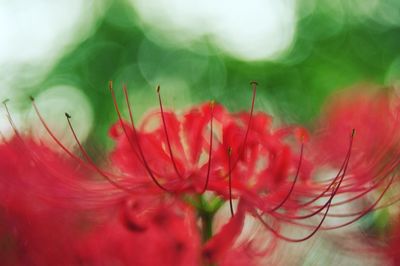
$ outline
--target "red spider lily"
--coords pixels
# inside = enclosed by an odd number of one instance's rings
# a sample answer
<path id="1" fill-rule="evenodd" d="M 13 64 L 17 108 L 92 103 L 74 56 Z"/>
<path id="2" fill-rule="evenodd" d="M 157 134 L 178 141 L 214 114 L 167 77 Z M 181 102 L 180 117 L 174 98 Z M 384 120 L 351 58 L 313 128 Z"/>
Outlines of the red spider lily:
<path id="1" fill-rule="evenodd" d="M 90 221 L 85 232 L 75 232 L 75 228 L 67 218 L 65 231 L 80 241 L 79 245 L 71 245 L 75 258 L 90 265 L 109 263 L 148 265 L 160 264 L 169 265 L 195 265 L 202 262 L 207 263 L 231 264 L 235 256 L 251 263 L 250 254 L 266 254 L 274 245 L 259 250 L 255 249 L 250 240 L 237 244 L 246 217 L 253 217 L 276 239 L 281 239 L 291 242 L 301 242 L 310 238 L 321 229 L 332 229 L 353 223 L 375 208 L 393 183 L 393 171 L 398 165 L 397 159 L 392 159 L 381 169 L 371 168 L 381 177 L 375 185 L 382 189 L 375 203 L 355 213 L 340 214 L 332 213 L 332 209 L 361 197 L 374 189 L 354 185 L 353 176 L 362 172 L 354 164 L 364 152 L 359 153 L 360 145 L 356 141 L 354 127 L 345 127 L 342 139 L 336 140 L 341 143 L 332 148 L 333 165 L 339 167 L 339 172 L 325 183 L 311 179 L 313 167 L 306 155 L 309 135 L 301 127 L 285 127 L 274 130 L 271 125 L 272 118 L 265 113 L 254 112 L 256 85 L 253 81 L 253 95 L 249 112 L 230 113 L 221 105 L 212 102 L 193 107 L 181 115 L 164 108 L 158 86 L 159 111 L 148 114 L 139 126 L 135 126 L 126 86 L 123 90 L 129 115 L 128 122 L 123 119 L 111 83 L 110 91 L 119 121 L 110 128 L 110 135 L 117 144 L 111 155 L 112 166 L 120 172 L 105 170 L 103 166 L 96 165 L 78 138 L 70 114 L 65 114 L 80 155 L 76 155 L 59 141 L 45 122 L 32 97 L 32 104 L 42 124 L 57 145 L 65 152 L 63 159 L 56 157 L 52 163 L 42 162 L 31 173 L 45 173 L 43 181 L 41 176 L 35 177 L 43 190 L 38 190 L 38 195 L 45 195 L 59 205 L 50 205 L 52 210 L 59 210 L 60 206 L 74 207 L 73 220 L 85 210 L 90 210 L 96 218 Z M 29 139 L 20 135 L 8 114 L 16 135 L 12 143 L 5 144 L 15 153 L 16 141 L 23 147 L 24 154 L 47 158 L 53 156 L 51 152 L 39 151 Z M 229 202 L 231 217 L 219 232 L 212 236 L 210 224 L 223 199 Z M 281 234 L 280 226 L 288 224 L 309 228 L 310 232 L 303 237 L 295 238 Z M 351 217 L 341 225 L 329 226 L 322 225 L 328 217 Z M 3 182 L 15 175 L 18 168 L 15 163 L 11 165 L 10 175 L 0 175 Z M 338 201 L 336 196 L 351 192 L 354 199 Z M 304 224 L 302 220 L 318 217 L 316 225 Z M 392 148 L 395 139 L 388 136 L 386 146 Z M 56 190 L 48 194 L 53 181 L 59 182 Z M 376 165 L 391 154 L 383 151 Z M 202 234 L 197 231 L 196 215 L 201 220 L 200 229 Z M 36 187 L 24 186 L 31 191 L 35 191 Z M 233 200 L 238 202 L 237 211 L 233 205 Z M 201 234 L 205 245 L 199 244 Z M 343 143 L 347 143 L 344 149 L 340 148 Z M 361 134 L 361 141 L 367 142 Z M 312 142 L 313 147 L 320 147 Z M 354 123 L 362 129 L 362 125 Z"/>
<path id="2" fill-rule="evenodd" d="M 154 183 L 162 190 L 177 194 L 186 192 L 195 193 L 202 193 L 207 190 L 213 191 L 225 198 L 234 196 L 257 197 L 261 194 L 268 194 L 270 200 L 276 198 L 274 203 L 286 195 L 287 189 L 279 190 L 281 186 L 291 187 L 293 182 L 287 179 L 297 171 L 297 176 L 303 181 L 309 179 L 310 167 L 304 160 L 302 169 L 298 166 L 302 156 L 294 155 L 288 143 L 284 140 L 290 132 L 298 132 L 298 129 L 284 129 L 273 132 L 270 126 L 271 119 L 267 114 L 259 113 L 253 115 L 255 88 L 254 83 L 252 107 L 249 113 L 231 114 L 220 105 L 213 103 L 200 105 L 189 110 L 180 117 L 171 111 L 165 111 L 160 100 L 160 111 L 149 114 L 137 129 L 133 123 L 132 110 L 126 97 L 131 120 L 130 125 L 122 120 L 112 87 L 110 87 L 119 118 L 119 122 L 111 129 L 110 134 L 118 142 L 112 156 L 113 161 L 126 175 L 135 179 L 139 183 L 147 182 Z M 232 176 L 236 181 L 231 182 Z M 227 187 L 233 188 L 230 192 Z"/>
<path id="3" fill-rule="evenodd" d="M 251 213 L 257 208 L 267 212 L 274 212 L 285 205 L 293 205 L 296 199 L 291 199 L 291 194 L 295 195 L 305 193 L 308 186 L 304 183 L 309 179 L 310 167 L 303 157 L 303 143 L 307 137 L 303 130 L 296 128 L 289 128 L 273 131 L 270 126 L 271 119 L 268 115 L 261 113 L 253 114 L 256 89 L 257 84 L 253 83 L 253 97 L 250 113 L 231 114 L 220 105 L 212 103 L 193 108 L 180 116 L 164 109 L 158 87 L 160 111 L 149 114 L 137 129 L 133 122 L 133 116 L 126 88 L 124 88 L 130 123 L 125 122 L 122 117 L 111 85 L 110 90 L 119 120 L 110 130 L 110 134 L 118 143 L 112 154 L 112 161 L 122 172 L 121 176 L 109 173 L 96 166 L 80 142 L 74 130 L 70 115 L 66 114 L 68 123 L 83 158 L 76 156 L 61 143 L 54 135 L 43 119 L 33 100 L 33 105 L 43 125 L 55 142 L 76 162 L 106 179 L 109 183 L 128 197 L 129 194 L 158 195 L 162 197 L 166 193 L 180 197 L 186 194 L 201 194 L 209 190 L 230 201 L 233 216 L 232 198 L 237 198 L 247 206 L 245 210 Z M 226 248 L 240 234 L 245 212 L 242 211 L 226 225 L 231 229 L 229 235 L 221 232 L 211 239 L 204 249 L 213 254 L 211 260 L 222 257 L 226 251 L 221 244 L 215 245 L 210 243 L 225 241 Z M 129 230 L 146 231 L 146 218 L 150 214 L 131 216 L 129 209 L 123 208 L 122 222 Z M 290 135 L 295 136 L 302 143 L 300 155 L 294 155 L 286 141 Z M 293 176 L 293 180 L 288 179 Z"/>
<path id="4" fill-rule="evenodd" d="M 338 194 L 344 195 L 344 199 L 331 205 L 338 208 L 347 205 L 353 205 L 352 211 L 328 214 L 337 220 L 337 224 L 322 229 L 334 229 L 346 226 L 359 220 L 367 214 L 375 210 L 390 207 L 400 200 L 397 194 L 398 184 L 398 171 L 400 150 L 399 117 L 398 99 L 390 90 L 382 91 L 369 90 L 364 87 L 364 91 L 356 90 L 340 94 L 330 101 L 320 123 L 320 129 L 314 139 L 315 150 L 320 152 L 316 156 L 318 164 L 334 166 L 338 164 L 337 155 L 343 147 L 338 140 L 350 126 L 357 126 L 357 136 L 353 146 L 355 156 L 349 166 L 349 175 L 345 179 L 341 189 Z M 394 265 L 398 265 L 398 246 L 396 242 L 398 238 L 398 231 L 396 227 L 387 235 L 379 236 L 384 238 L 388 245 L 383 245 L 385 253 L 393 260 Z M 372 247 L 382 250 L 382 245 L 371 244 Z M 324 157 L 322 151 L 330 150 Z M 398 224 L 398 216 L 393 223 Z"/>
<path id="5" fill-rule="evenodd" d="M 10 265 L 74 265 L 85 263 L 92 265 L 101 265 L 118 262 L 127 265 L 153 265 L 157 264 L 170 265 L 196 265 L 200 256 L 199 237 L 192 209 L 180 202 L 144 195 L 139 197 L 125 195 L 111 183 L 93 179 L 93 173 L 97 173 L 97 168 L 93 168 L 60 144 L 67 154 L 58 154 L 47 147 L 44 143 L 38 144 L 18 131 L 7 109 L 8 116 L 15 133 L 14 137 L 8 141 L 4 139 L 0 146 L 0 224 L 3 225 L 0 231 L 0 239 L 5 249 L 0 252 L 1 262 Z M 115 208 L 119 210 L 116 216 Z"/>
<path id="6" fill-rule="evenodd" d="M 113 87 L 110 86 L 119 120 L 110 133 L 118 143 L 113 155 L 114 162 L 126 174 L 139 182 L 154 183 L 161 191 L 179 195 L 186 193 L 193 194 L 212 191 L 224 199 L 229 199 L 231 213 L 234 217 L 233 198 L 238 199 L 247 206 L 245 211 L 260 219 L 267 229 L 273 232 L 277 237 L 294 242 L 304 241 L 311 237 L 321 228 L 332 202 L 346 174 L 353 142 L 353 134 L 347 153 L 343 153 L 344 160 L 342 168 L 328 187 L 315 184 L 310 180 L 311 165 L 303 158 L 303 149 L 307 136 L 304 130 L 297 128 L 285 128 L 274 131 L 270 128 L 271 117 L 262 113 L 253 114 L 256 84 L 253 82 L 253 98 L 250 113 L 231 114 L 220 105 L 206 104 L 191 109 L 180 117 L 171 111 L 164 111 L 158 87 L 157 91 L 160 105 L 160 111 L 149 114 L 137 129 L 133 123 L 132 112 L 125 88 L 124 88 L 131 124 L 124 122 L 115 99 Z M 306 237 L 298 239 L 293 239 L 281 235 L 277 230 L 270 226 L 262 219 L 262 214 L 286 222 L 291 222 L 297 219 L 304 219 L 323 214 L 319 222 Z M 232 218 L 231 233 L 229 237 L 221 237 L 229 243 L 228 239 L 234 239 L 239 234 L 244 215 Z M 292 136 L 300 142 L 300 155 L 294 155 L 287 140 Z M 328 198 L 324 205 L 315 207 L 312 203 L 324 198 Z M 276 211 L 283 208 L 289 211 L 285 214 Z M 295 215 L 299 210 L 304 210 L 307 214 Z M 217 251 L 210 259 L 219 257 Z M 204 254 L 209 254 L 209 243 Z M 307 198 L 307 202 L 300 202 L 301 198 Z M 202 154 L 208 157 L 200 161 Z M 215 236 L 210 243 L 219 238 Z M 212 130 L 219 127 L 219 132 Z"/>
<path id="7" fill-rule="evenodd" d="M 302 214 L 275 216 L 280 222 L 302 226 L 306 228 L 311 227 L 307 224 L 300 221 L 314 215 L 320 215 L 322 221 L 330 218 L 334 220 L 333 224 L 318 226 L 322 230 L 331 230 L 344 227 L 355 223 L 374 210 L 387 207 L 400 199 L 391 190 L 397 180 L 397 169 L 399 165 L 399 136 L 397 132 L 398 123 L 397 118 L 398 109 L 392 107 L 396 99 L 387 94 L 359 91 L 355 93 L 347 93 L 330 102 L 327 110 L 321 118 L 319 128 L 312 137 L 311 147 L 315 157 L 315 168 L 338 167 L 340 172 L 333 178 L 314 181 L 312 187 L 319 189 L 310 191 L 315 199 L 307 200 L 300 205 Z M 357 134 L 351 136 L 351 143 L 347 147 L 343 146 L 342 139 L 347 137 L 349 131 L 353 127 L 357 127 Z M 340 158 L 347 154 L 344 162 Z M 327 199 L 321 204 L 322 199 Z M 276 224 L 277 230 L 280 224 Z M 280 232 L 276 230 L 276 236 Z M 321 212 L 325 207 L 325 212 Z"/>
<path id="8" fill-rule="evenodd" d="M 346 149 L 345 144 L 341 141 L 352 128 L 357 128 L 357 139 L 354 144 L 353 149 L 355 154 L 350 165 L 355 182 L 369 182 L 377 176 L 375 171 L 371 170 L 378 168 L 380 162 L 387 160 L 396 155 L 400 139 L 398 132 L 399 126 L 399 110 L 395 98 L 390 96 L 389 93 L 376 92 L 363 88 L 363 91 L 355 90 L 338 95 L 328 103 L 325 111 L 320 121 L 319 129 L 314 142 L 317 147 L 316 151 L 321 151 L 318 157 L 319 163 L 329 162 L 329 164 L 337 166 L 343 153 Z"/>

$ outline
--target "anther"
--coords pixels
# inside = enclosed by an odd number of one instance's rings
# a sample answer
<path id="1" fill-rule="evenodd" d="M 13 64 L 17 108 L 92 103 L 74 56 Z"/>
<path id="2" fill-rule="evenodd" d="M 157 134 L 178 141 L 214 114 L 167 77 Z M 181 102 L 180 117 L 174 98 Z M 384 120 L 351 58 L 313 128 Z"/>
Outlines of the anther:
<path id="1" fill-rule="evenodd" d="M 99 173 L 110 183 L 115 187 L 123 190 L 127 192 L 131 192 L 127 189 L 118 184 L 111 179 L 111 177 L 114 178 L 119 178 L 114 175 L 110 173 L 103 171 L 100 169 L 94 164 L 90 162 L 86 162 L 77 156 L 73 153 L 65 146 L 62 143 L 54 134 L 45 121 L 34 101 L 32 101 L 32 105 L 40 121 L 45 129 L 49 135 L 59 147 L 63 150 L 72 158 L 80 164 L 85 167 Z M 65 113 L 66 118 L 67 116 L 68 124 L 70 124 L 70 120 L 68 120 L 72 117 L 67 113 Z"/>
<path id="2" fill-rule="evenodd" d="M 250 82 L 250 85 L 257 86 L 258 84 L 258 82 L 254 80 Z"/>
<path id="3" fill-rule="evenodd" d="M 215 106 L 215 100 L 211 100 L 210 103 L 209 103 L 211 108 L 213 109 Z"/>
<path id="4" fill-rule="evenodd" d="M 93 169 L 99 173 L 102 176 L 111 184 L 117 188 L 122 190 L 128 193 L 132 193 L 132 190 L 121 185 L 115 181 L 97 166 L 93 161 L 82 145 L 77 135 L 71 122 L 71 116 L 67 113 L 65 113 L 67 120 L 69 128 L 78 147 L 81 152 L 82 155 Z"/>

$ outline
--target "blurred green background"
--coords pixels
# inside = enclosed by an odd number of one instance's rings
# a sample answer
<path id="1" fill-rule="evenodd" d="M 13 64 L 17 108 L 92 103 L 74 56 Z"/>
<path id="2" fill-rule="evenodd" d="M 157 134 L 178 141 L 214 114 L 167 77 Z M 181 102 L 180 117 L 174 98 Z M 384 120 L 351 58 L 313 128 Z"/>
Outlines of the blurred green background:
<path id="1" fill-rule="evenodd" d="M 108 81 L 113 80 L 119 102 L 123 104 L 122 84 L 127 84 L 137 121 L 148 110 L 157 106 L 155 87 L 160 83 L 166 107 L 181 109 L 196 103 L 213 99 L 224 104 L 232 111 L 248 108 L 251 102 L 250 80 L 257 80 L 260 84 L 255 108 L 269 112 L 285 122 L 310 124 L 319 112 L 324 101 L 333 91 L 361 83 L 372 83 L 380 85 L 395 85 L 400 75 L 400 0 L 335 0 L 327 1 L 307 0 L 191 1 L 177 0 L 108 0 L 16 1 L 0 1 L 0 30 L 2 38 L 0 45 L 0 97 L 11 99 L 10 104 L 17 120 L 38 123 L 33 116 L 28 96 L 33 94 L 51 126 L 61 128 L 58 134 L 62 139 L 65 129 L 64 111 L 71 112 L 79 135 L 95 147 L 111 147 L 106 132 L 116 118 L 108 88 Z M 0 129 L 7 131 L 7 121 L 0 120 Z"/>

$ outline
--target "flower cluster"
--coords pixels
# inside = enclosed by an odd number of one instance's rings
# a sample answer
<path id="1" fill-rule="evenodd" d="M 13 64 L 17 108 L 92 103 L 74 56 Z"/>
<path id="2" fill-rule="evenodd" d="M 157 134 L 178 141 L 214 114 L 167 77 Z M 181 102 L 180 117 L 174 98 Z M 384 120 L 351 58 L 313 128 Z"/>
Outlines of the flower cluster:
<path id="1" fill-rule="evenodd" d="M 118 120 L 110 129 L 109 134 L 116 144 L 110 155 L 110 164 L 96 164 L 79 139 L 74 129 L 72 116 L 66 113 L 66 121 L 76 142 L 76 150 L 69 149 L 56 136 L 47 124 L 33 98 L 32 105 L 42 125 L 54 143 L 38 143 L 16 127 L 5 101 L 4 106 L 15 135 L 10 139 L 2 138 L 0 145 L 0 222 L 0 257 L 6 265 L 204 265 L 256 265 L 265 263 L 279 241 L 300 242 L 308 240 L 318 232 L 339 228 L 357 222 L 373 210 L 391 205 L 398 200 L 393 193 L 388 193 L 396 182 L 398 160 L 397 108 L 388 95 L 359 93 L 357 97 L 344 96 L 334 101 L 323 115 L 317 131 L 310 135 L 304 127 L 294 126 L 273 127 L 271 115 L 254 110 L 257 83 L 252 81 L 253 98 L 248 112 L 231 113 L 223 105 L 213 102 L 196 105 L 181 114 L 164 108 L 159 86 L 157 90 L 159 109 L 148 114 L 138 126 L 134 122 L 134 111 L 130 104 L 126 87 L 122 88 L 129 119 L 124 119 L 111 82 L 109 86 Z M 304 229 L 304 235 L 298 237 L 287 235 L 283 229 L 292 226 Z M 336 171 L 333 176 L 318 177 L 327 166 Z M 258 225 L 252 235 L 246 225 L 249 218 Z M 337 213 L 344 204 L 352 207 L 347 213 Z M 346 219 L 334 224 L 323 224 L 329 219 Z M 221 226 L 217 228 L 217 216 L 222 217 Z M 228 215 L 216 215 L 224 210 L 229 210 Z M 57 146 L 62 153 L 56 151 L 50 146 Z"/>

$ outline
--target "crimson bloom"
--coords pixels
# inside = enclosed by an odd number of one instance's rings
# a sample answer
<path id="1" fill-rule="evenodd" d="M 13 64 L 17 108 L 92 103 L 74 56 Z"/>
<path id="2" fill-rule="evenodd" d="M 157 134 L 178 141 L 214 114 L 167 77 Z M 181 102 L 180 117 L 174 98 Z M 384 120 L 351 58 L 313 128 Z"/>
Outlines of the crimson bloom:
<path id="1" fill-rule="evenodd" d="M 79 153 L 75 153 L 62 144 L 46 123 L 32 97 L 33 107 L 46 131 L 62 151 L 61 155 L 19 133 L 8 114 L 16 136 L 0 145 L 0 157 L 15 159 L 0 163 L 0 189 L 4 198 L 2 208 L 11 210 L 0 220 L 9 228 L 15 225 L 16 231 L 25 233 L 11 236 L 16 241 L 43 241 L 50 245 L 60 246 L 57 253 L 41 254 L 49 247 L 44 244 L 42 251 L 33 254 L 27 252 L 20 264 L 27 262 L 34 264 L 59 263 L 62 253 L 67 255 L 66 264 L 78 262 L 89 265 L 119 264 L 124 265 L 197 265 L 206 263 L 224 265 L 256 263 L 255 257 L 266 256 L 275 246 L 277 239 L 293 242 L 301 242 L 310 238 L 320 229 L 328 230 L 354 223 L 376 207 L 393 182 L 393 177 L 387 178 L 398 164 L 392 157 L 397 139 L 386 134 L 370 136 L 362 123 L 350 122 L 343 127 L 343 118 L 347 118 L 348 104 L 335 105 L 324 132 L 310 137 L 303 127 L 292 126 L 277 128 L 272 126 L 272 116 L 254 110 L 257 83 L 252 82 L 253 93 L 250 112 L 231 113 L 219 103 L 211 102 L 195 106 L 180 114 L 164 108 L 159 86 L 157 90 L 159 110 L 147 114 L 139 125 L 135 125 L 126 87 L 123 88 L 129 118 L 124 121 L 111 82 L 110 90 L 118 119 L 109 132 L 116 145 L 110 155 L 111 168 L 96 164 L 78 138 L 73 125 L 74 121 L 70 114 L 65 115 Z M 377 188 L 382 190 L 376 202 L 355 213 L 338 214 L 331 211 L 336 207 L 359 199 Z M 270 242 L 262 247 L 253 239 L 242 239 L 247 218 L 257 221 L 268 234 Z M 214 217 L 224 203 L 229 204 L 230 216 L 220 230 L 213 232 Z M 317 170 L 326 162 L 339 169 L 336 175 L 324 181 L 312 178 Z M 385 139 L 385 150 L 381 151 L 377 160 L 371 155 L 374 149 L 361 149 L 375 137 Z M 283 235 L 281 228 L 288 225 L 306 228 L 310 231 L 300 238 Z M 364 100 L 360 100 L 359 109 L 350 109 L 356 119 L 368 119 Z M 381 115 L 391 114 L 386 101 L 373 101 L 374 110 Z M 323 224 L 327 217 L 343 217 L 352 219 L 339 225 L 327 226 Z M 55 231 L 63 231 L 57 238 L 40 227 L 44 224 Z M 21 250 L 12 247 L 13 252 L 3 255 L 11 262 Z M 31 232 L 27 225 L 31 218 L 37 229 Z M 336 196 L 351 194 L 352 198 L 338 201 Z M 392 128 L 392 115 L 383 129 Z M 361 129 L 360 138 L 355 138 L 355 127 Z M 318 221 L 314 224 L 302 223 L 310 218 Z M 327 149 L 331 150 L 328 157 L 321 156 Z M 375 171 L 369 178 L 365 175 L 368 170 Z M 7 230 L 0 232 L 8 240 Z M 375 183 L 370 187 L 366 187 L 372 179 Z M 20 159 L 30 163 L 19 164 Z M 22 178 L 28 172 L 30 179 Z"/>
<path id="2" fill-rule="evenodd" d="M 365 200 L 369 194 L 379 191 L 376 202 L 367 205 L 365 212 L 374 210 L 392 184 L 396 182 L 396 170 L 399 165 L 399 154 L 400 134 L 398 133 L 399 119 L 398 99 L 388 92 L 378 92 L 364 88 L 363 91 L 356 90 L 344 93 L 331 100 L 320 120 L 319 129 L 313 138 L 316 155 L 315 162 L 319 165 L 339 166 L 339 156 L 345 149 L 340 140 L 352 126 L 357 127 L 357 136 L 354 142 L 352 159 L 349 163 L 348 177 L 345 179 L 340 193 L 351 193 L 351 198 L 341 204 L 347 203 L 358 200 Z M 329 149 L 329 153 L 324 152 Z"/>
<path id="3" fill-rule="evenodd" d="M 203 223 L 202 230 L 208 230 L 206 218 L 213 215 L 214 210 L 204 213 L 204 205 L 196 197 L 199 193 L 212 192 L 212 200 L 220 199 L 229 201 L 232 218 L 221 231 L 210 239 L 206 244 L 203 251 L 203 259 L 212 262 L 222 262 L 229 246 L 235 242 L 242 229 L 244 219 L 247 214 L 256 218 L 276 237 L 293 242 L 305 241 L 312 236 L 320 229 L 343 179 L 348 165 L 353 138 L 349 131 L 350 142 L 347 153 L 343 153 L 344 160 L 342 169 L 329 186 L 314 183 L 310 177 L 312 170 L 310 162 L 303 157 L 303 149 L 308 137 L 304 129 L 297 127 L 288 127 L 275 130 L 271 128 L 271 117 L 264 113 L 253 113 L 256 89 L 257 84 L 253 83 L 253 97 L 250 112 L 230 113 L 222 106 L 212 102 L 191 108 L 180 116 L 169 110 L 164 110 L 158 87 L 160 110 L 149 114 L 138 127 L 134 126 L 131 107 L 124 87 L 124 91 L 130 116 L 130 123 L 123 120 L 116 102 L 112 86 L 110 87 L 119 120 L 111 130 L 111 136 L 118 142 L 112 154 L 113 163 L 130 179 L 131 185 L 136 183 L 151 188 L 152 193 L 167 193 L 182 199 L 193 198 L 190 202 L 196 206 Z M 318 224 L 314 226 L 308 235 L 298 239 L 287 237 L 279 233 L 276 222 L 292 223 L 297 219 L 304 219 L 322 215 Z M 241 207 L 235 215 L 232 200 L 237 199 Z M 316 208 L 313 203 L 327 197 L 326 203 Z M 263 219 L 267 217 L 273 219 L 275 227 L 269 224 Z M 293 152 L 291 147 L 298 146 L 298 152 Z M 207 240 L 210 236 L 203 236 L 203 240 Z"/>
<path id="4" fill-rule="evenodd" d="M 340 155 L 346 149 L 340 140 L 345 137 L 350 127 L 357 127 L 357 135 L 354 140 L 352 160 L 348 164 L 348 175 L 344 178 L 343 183 L 337 194 L 341 196 L 341 200 L 335 202 L 332 206 L 332 213 L 328 215 L 337 219 L 334 225 L 324 228 L 329 229 L 340 228 L 354 223 L 360 220 L 368 214 L 375 210 L 387 208 L 394 209 L 392 205 L 400 200 L 396 192 L 398 188 L 398 173 L 400 149 L 400 136 L 398 132 L 399 124 L 399 100 L 390 89 L 378 91 L 364 86 L 364 87 L 343 92 L 337 95 L 329 101 L 319 121 L 318 129 L 313 137 L 313 142 L 315 167 L 340 167 Z M 366 234 L 362 237 L 356 237 L 354 233 L 347 236 L 351 239 L 359 239 L 373 248 L 375 252 L 383 251 L 397 265 L 399 250 L 396 242 L 398 238 L 398 216 L 388 218 L 394 226 L 386 232 L 377 234 Z M 380 236 L 374 241 L 370 241 L 371 236 Z M 339 212 L 334 212 L 335 208 L 343 209 Z M 344 206 L 352 206 L 344 211 Z M 321 182 L 322 185 L 328 182 Z"/>

